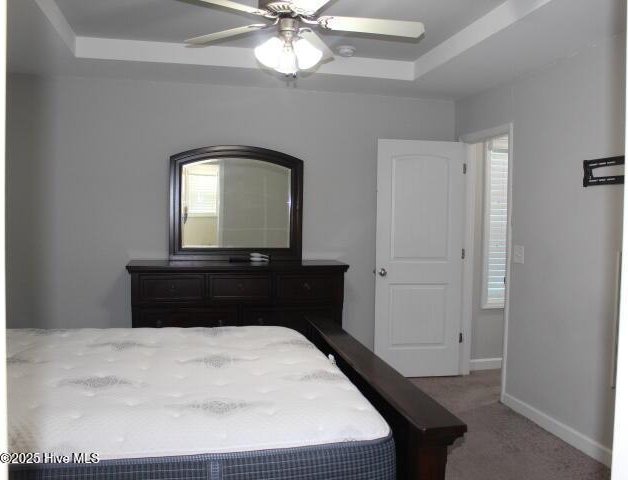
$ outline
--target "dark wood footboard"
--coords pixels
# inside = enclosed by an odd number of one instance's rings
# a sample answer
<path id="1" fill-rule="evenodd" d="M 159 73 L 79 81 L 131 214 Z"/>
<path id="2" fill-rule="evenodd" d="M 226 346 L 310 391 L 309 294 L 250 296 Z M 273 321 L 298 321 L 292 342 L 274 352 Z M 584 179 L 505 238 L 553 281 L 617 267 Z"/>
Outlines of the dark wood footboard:
<path id="1" fill-rule="evenodd" d="M 323 353 L 333 355 L 338 366 L 382 415 L 393 430 L 397 456 L 397 478 L 419 480 L 444 480 L 447 459 L 447 448 L 467 431 L 466 425 L 459 419 L 418 388 L 347 333 L 336 323 L 326 319 L 308 319 L 307 336 Z"/>

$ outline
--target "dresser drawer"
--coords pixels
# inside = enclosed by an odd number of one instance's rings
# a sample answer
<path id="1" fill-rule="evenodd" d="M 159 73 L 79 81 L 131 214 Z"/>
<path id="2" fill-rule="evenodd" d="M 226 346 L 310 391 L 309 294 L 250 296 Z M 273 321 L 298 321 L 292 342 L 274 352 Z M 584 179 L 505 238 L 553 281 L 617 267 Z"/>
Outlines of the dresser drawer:
<path id="1" fill-rule="evenodd" d="M 306 333 L 307 323 L 307 318 L 333 318 L 333 308 L 293 309 L 289 306 L 287 309 L 253 308 L 248 308 L 244 311 L 243 322 L 244 325 L 279 326 L 296 330 L 304 334 Z"/>
<path id="2" fill-rule="evenodd" d="M 279 321 L 280 324 L 298 331 L 305 335 L 307 335 L 308 318 L 324 318 L 333 319 L 333 309 L 325 309 L 303 310 L 299 309 L 294 311 L 286 310 L 282 312 Z"/>
<path id="3" fill-rule="evenodd" d="M 280 313 L 279 313 L 273 309 L 258 309 L 252 308 L 254 309 L 245 309 L 243 313 L 243 325 L 278 326 L 276 325 L 285 326 L 277 323 L 277 319 L 280 317 Z"/>
<path id="4" fill-rule="evenodd" d="M 174 276 L 152 276 L 144 275 L 139 277 L 140 301 L 195 301 L 202 300 L 203 296 L 204 275 Z"/>
<path id="5" fill-rule="evenodd" d="M 232 300 L 236 301 L 247 300 L 265 300 L 270 298 L 271 294 L 271 279 L 267 276 L 258 276 L 254 277 L 248 276 L 215 276 L 211 278 L 211 291 L 210 296 L 212 300 Z"/>
<path id="6" fill-rule="evenodd" d="M 277 297 L 283 301 L 294 302 L 334 301 L 338 298 L 339 284 L 337 278 L 326 276 L 279 276 L 277 286 Z"/>
<path id="7" fill-rule="evenodd" d="M 133 328 L 156 328 L 177 327 L 181 328 L 202 327 L 210 327 L 233 326 L 237 325 L 237 312 L 235 308 L 221 310 L 217 309 L 207 310 L 193 310 L 179 309 L 175 310 L 161 309 L 144 309 L 140 312 L 138 321 L 133 324 Z"/>

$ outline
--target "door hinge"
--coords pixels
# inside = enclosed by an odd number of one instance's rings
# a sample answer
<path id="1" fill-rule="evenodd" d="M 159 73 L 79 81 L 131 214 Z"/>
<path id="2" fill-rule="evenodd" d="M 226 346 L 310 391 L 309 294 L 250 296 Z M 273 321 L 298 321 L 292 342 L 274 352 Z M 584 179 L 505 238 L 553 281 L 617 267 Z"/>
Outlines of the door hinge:
<path id="1" fill-rule="evenodd" d="M 464 163 L 463 166 L 463 174 L 466 174 L 467 172 L 467 163 Z"/>
<path id="2" fill-rule="evenodd" d="M 459 343 L 463 343 L 464 337 L 463 338 L 463 333 L 459 333 Z"/>
<path id="3" fill-rule="evenodd" d="M 461 254 L 461 258 L 464 260 L 466 257 L 466 251 L 463 247 Z"/>

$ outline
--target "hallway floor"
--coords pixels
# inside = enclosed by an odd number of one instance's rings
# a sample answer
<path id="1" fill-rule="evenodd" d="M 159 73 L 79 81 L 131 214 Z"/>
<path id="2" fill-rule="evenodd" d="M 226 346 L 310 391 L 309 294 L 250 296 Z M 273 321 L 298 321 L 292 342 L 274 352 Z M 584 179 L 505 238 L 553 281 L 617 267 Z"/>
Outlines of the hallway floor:
<path id="1" fill-rule="evenodd" d="M 470 376 L 461 377 L 426 378 L 412 379 L 414 383 L 466 422 L 470 431 L 451 448 L 447 468 L 446 480 L 604 480 L 610 478 L 609 469 L 536 425 L 499 402 L 501 370 L 473 372 Z"/>

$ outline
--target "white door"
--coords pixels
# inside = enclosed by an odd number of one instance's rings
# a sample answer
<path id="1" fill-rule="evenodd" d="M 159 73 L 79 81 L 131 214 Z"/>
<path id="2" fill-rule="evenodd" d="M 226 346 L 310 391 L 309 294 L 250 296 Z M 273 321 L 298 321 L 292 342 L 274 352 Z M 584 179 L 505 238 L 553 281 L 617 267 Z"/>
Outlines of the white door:
<path id="1" fill-rule="evenodd" d="M 459 375 L 462 289 L 462 256 L 464 228 L 464 209 L 465 187 L 463 169 L 467 153 L 467 146 L 461 143 L 389 140 L 380 140 L 378 158 L 375 351 L 378 355 L 406 377 Z"/>

